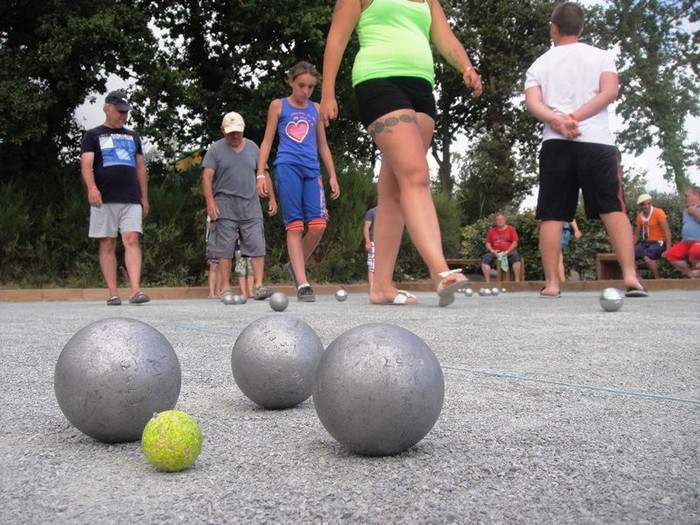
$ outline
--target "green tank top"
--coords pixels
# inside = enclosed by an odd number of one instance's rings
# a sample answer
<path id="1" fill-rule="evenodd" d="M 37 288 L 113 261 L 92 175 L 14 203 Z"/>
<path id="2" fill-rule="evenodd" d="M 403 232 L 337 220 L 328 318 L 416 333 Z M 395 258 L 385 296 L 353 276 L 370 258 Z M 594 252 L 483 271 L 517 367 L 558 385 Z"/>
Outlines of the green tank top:
<path id="1" fill-rule="evenodd" d="M 426 80 L 434 87 L 434 63 L 429 41 L 430 37 L 431 17 L 430 8 L 426 1 L 418 2 L 407 0 L 373 0 L 372 4 L 362 12 L 357 27 L 360 46 L 360 50 L 356 56 L 352 72 L 352 80 L 353 86 L 370 79 L 393 77 L 418 77 Z"/>

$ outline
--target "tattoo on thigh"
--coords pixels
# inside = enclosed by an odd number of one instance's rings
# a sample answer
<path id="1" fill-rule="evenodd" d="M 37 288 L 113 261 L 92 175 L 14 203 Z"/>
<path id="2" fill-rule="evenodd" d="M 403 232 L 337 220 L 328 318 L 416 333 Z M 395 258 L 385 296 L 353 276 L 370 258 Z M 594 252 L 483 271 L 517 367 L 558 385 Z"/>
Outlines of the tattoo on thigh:
<path id="1" fill-rule="evenodd" d="M 368 128 L 368 132 L 371 138 L 373 139 L 379 134 L 383 132 L 390 133 L 394 131 L 391 129 L 401 122 L 406 123 L 417 123 L 417 120 L 415 116 L 405 114 L 397 117 L 390 117 L 384 120 L 385 121 L 378 120 L 372 123 Z"/>

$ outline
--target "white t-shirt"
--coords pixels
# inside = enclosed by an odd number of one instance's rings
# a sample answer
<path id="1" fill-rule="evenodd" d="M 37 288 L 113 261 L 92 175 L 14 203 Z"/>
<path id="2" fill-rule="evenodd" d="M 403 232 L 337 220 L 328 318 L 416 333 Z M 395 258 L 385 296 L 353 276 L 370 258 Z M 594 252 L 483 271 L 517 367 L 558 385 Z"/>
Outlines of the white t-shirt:
<path id="1" fill-rule="evenodd" d="M 553 110 L 566 114 L 572 113 L 600 92 L 600 75 L 605 72 L 617 73 L 613 55 L 607 51 L 580 42 L 573 44 L 555 46 L 537 59 L 527 71 L 525 83 L 525 90 L 531 87 L 539 86 L 542 91 L 544 103 Z M 614 145 L 614 137 L 609 126 L 607 108 L 597 114 L 580 122 L 579 128 L 582 134 L 574 141 Z M 543 136 L 543 140 L 565 138 L 545 123 Z"/>

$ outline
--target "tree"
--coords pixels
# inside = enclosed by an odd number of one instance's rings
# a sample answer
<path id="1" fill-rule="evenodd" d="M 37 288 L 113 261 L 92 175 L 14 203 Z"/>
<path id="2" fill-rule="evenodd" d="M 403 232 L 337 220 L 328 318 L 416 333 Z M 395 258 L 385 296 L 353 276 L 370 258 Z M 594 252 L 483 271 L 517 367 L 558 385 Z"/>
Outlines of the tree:
<path id="1" fill-rule="evenodd" d="M 62 165 L 73 160 L 80 131 L 73 119 L 74 110 L 94 91 L 104 92 L 107 78 L 112 73 L 126 78 L 133 63 L 147 58 L 156 43 L 148 27 L 148 16 L 132 2 L 118 1 L 101 4 L 97 9 L 95 3 L 84 0 L 26 1 L 8 0 L 0 8 L 0 162 L 3 167 L 3 180 L 19 180 L 34 198 L 53 196 L 44 189 L 52 187 L 52 179 L 60 176 Z"/>
<path id="2" fill-rule="evenodd" d="M 320 67 L 331 17 L 332 1 L 301 0 L 292 4 L 283 0 L 216 1 L 212 0 L 171 1 L 154 3 L 149 13 L 161 41 L 160 49 L 153 63 L 149 64 L 139 80 L 137 99 L 143 110 L 140 122 L 145 133 L 155 138 L 158 146 L 168 154 L 209 144 L 220 137 L 219 126 L 222 114 L 228 111 L 238 111 L 246 119 L 246 136 L 259 143 L 263 136 L 268 106 L 271 100 L 288 95 L 289 89 L 286 83 L 286 70 L 299 60 L 306 60 Z M 356 159 L 370 159 L 371 145 L 359 126 L 349 80 L 351 61 L 345 60 L 337 79 L 341 118 L 328 129 L 329 141 L 336 156 L 343 155 Z M 313 97 L 320 97 L 320 88 Z"/>
<path id="3" fill-rule="evenodd" d="M 526 69 L 549 46 L 549 37 L 546 29 L 552 3 L 541 1 L 512 2 L 505 0 L 488 0 L 479 4 L 459 0 L 450 2 L 445 8 L 457 36 L 468 51 L 484 82 L 484 93 L 480 99 L 472 99 L 466 91 L 460 74 L 440 63 L 437 72 L 439 87 L 439 119 L 436 126 L 434 155 L 439 165 L 441 186 L 445 191 L 452 191 L 455 178 L 452 173 L 451 143 L 462 132 L 470 144 L 466 156 L 467 161 L 462 167 L 460 189 L 464 220 L 471 221 L 509 205 L 517 205 L 531 189 L 535 182 L 536 150 L 541 139 L 540 124 L 525 112 L 522 102 L 523 83 Z"/>
<path id="4" fill-rule="evenodd" d="M 621 87 L 617 112 L 624 120 L 624 128 L 618 138 L 625 148 L 638 155 L 651 146 L 658 146 L 661 151 L 661 160 L 666 169 L 665 179 L 674 182 L 680 193 L 689 183 L 687 168 L 698 163 L 700 156 L 700 142 L 694 137 L 688 137 L 686 127 L 687 117 L 700 115 L 700 88 L 699 77 L 700 33 L 697 29 L 700 10 L 696 2 L 686 0 L 682 2 L 657 0 L 622 0 L 597 9 L 591 18 L 593 22 L 589 34 L 590 39 L 600 47 L 619 47 L 618 64 Z M 695 33 L 689 32 L 694 23 Z"/>

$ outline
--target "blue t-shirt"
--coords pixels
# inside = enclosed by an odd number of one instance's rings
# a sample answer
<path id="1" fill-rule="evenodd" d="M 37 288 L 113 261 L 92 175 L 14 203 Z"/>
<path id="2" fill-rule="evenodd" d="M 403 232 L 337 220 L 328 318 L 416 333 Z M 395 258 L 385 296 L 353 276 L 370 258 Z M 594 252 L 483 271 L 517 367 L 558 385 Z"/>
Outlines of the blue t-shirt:
<path id="1" fill-rule="evenodd" d="M 142 147 L 139 135 L 135 132 L 126 128 L 114 129 L 102 125 L 86 131 L 81 142 L 80 153 L 94 153 L 93 168 L 95 183 L 99 190 L 103 203 L 118 203 L 141 204 L 141 195 L 136 166 L 136 155 L 142 155 Z"/>
<path id="2" fill-rule="evenodd" d="M 700 241 L 700 224 L 686 209 L 683 213 L 683 221 L 682 228 L 681 237 L 683 241 Z M 700 210 L 700 204 L 696 206 L 696 210 Z"/>
<path id="3" fill-rule="evenodd" d="M 277 133 L 279 137 L 279 144 L 274 166 L 281 164 L 296 164 L 318 170 L 320 166 L 318 156 L 317 136 L 318 114 L 314 103 L 309 100 L 306 108 L 297 108 L 292 106 L 287 99 L 281 99 L 282 105 L 277 127 Z"/>

